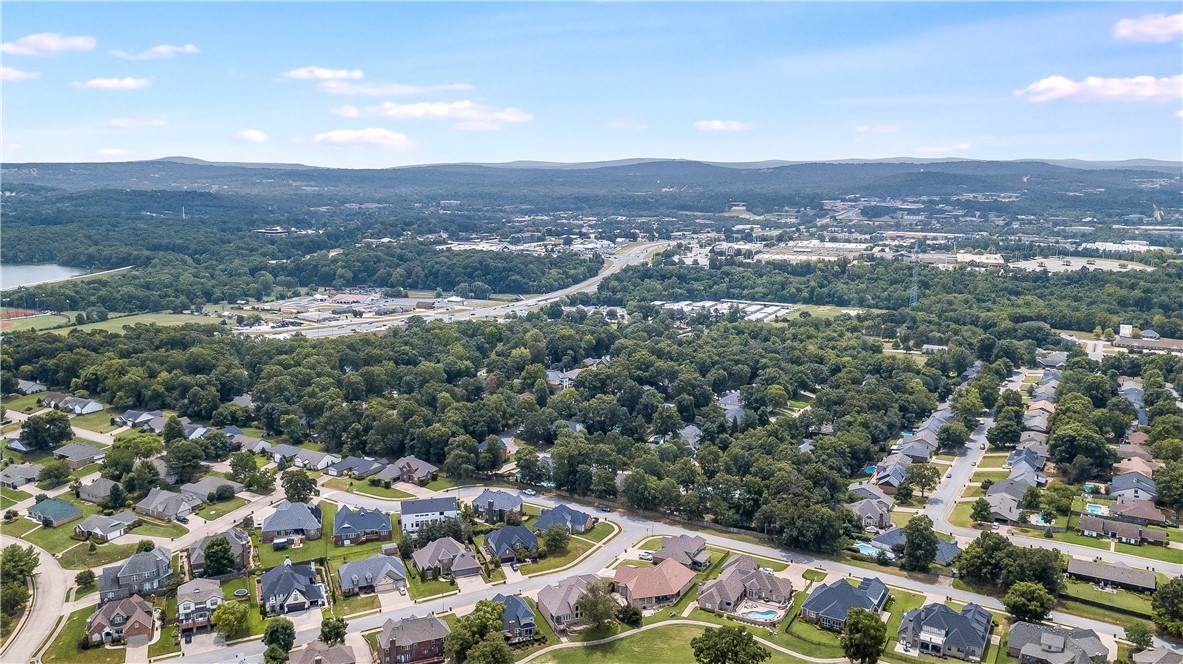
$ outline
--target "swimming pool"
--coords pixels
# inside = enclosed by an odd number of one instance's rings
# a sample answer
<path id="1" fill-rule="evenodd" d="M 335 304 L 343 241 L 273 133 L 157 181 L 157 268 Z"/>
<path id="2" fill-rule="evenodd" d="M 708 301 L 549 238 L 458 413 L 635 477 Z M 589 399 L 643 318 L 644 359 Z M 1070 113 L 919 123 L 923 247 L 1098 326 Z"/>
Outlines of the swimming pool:
<path id="1" fill-rule="evenodd" d="M 864 543 L 858 543 L 853 548 L 860 553 L 872 557 L 878 557 L 880 553 L 885 553 L 889 559 L 894 559 L 894 555 L 890 552 L 886 552 L 871 545 Z"/>
<path id="2" fill-rule="evenodd" d="M 874 473 L 877 467 L 873 466 L 869 466 L 864 469 L 864 470 L 866 474 L 870 475 Z"/>
<path id="3" fill-rule="evenodd" d="M 779 612 L 774 610 L 750 610 L 742 613 L 741 615 L 746 618 L 754 620 L 769 621 L 773 620 L 778 616 Z"/>
<path id="4" fill-rule="evenodd" d="M 1092 503 L 1086 504 L 1086 509 L 1090 514 L 1101 515 L 1108 515 L 1109 511 L 1107 507 L 1103 505 Z"/>
<path id="5" fill-rule="evenodd" d="M 1034 514 L 1029 517 L 1029 522 L 1034 525 L 1039 526 L 1048 526 L 1053 525 L 1044 520 L 1042 514 Z"/>

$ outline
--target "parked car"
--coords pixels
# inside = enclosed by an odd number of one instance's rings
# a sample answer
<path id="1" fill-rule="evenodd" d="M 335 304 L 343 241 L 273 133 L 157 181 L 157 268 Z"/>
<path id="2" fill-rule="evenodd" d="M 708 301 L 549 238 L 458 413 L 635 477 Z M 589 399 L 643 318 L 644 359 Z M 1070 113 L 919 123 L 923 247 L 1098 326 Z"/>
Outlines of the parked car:
<path id="1" fill-rule="evenodd" d="M 986 445 L 985 443 L 981 443 L 979 447 L 979 449 L 984 450 L 986 449 Z"/>
<path id="2" fill-rule="evenodd" d="M 527 488 L 521 492 L 525 495 L 530 496 L 535 496 L 537 495 L 537 491 L 531 488 Z"/>
<path id="3" fill-rule="evenodd" d="M 603 513 L 607 513 L 611 512 L 611 509 L 607 506 L 599 506 L 598 511 Z"/>
<path id="4" fill-rule="evenodd" d="M 643 561 L 651 561 L 653 558 L 653 553 L 650 551 L 643 551 L 639 553 L 638 558 Z"/>
<path id="5" fill-rule="evenodd" d="M 864 529 L 865 533 L 875 535 L 879 533 L 878 527 L 874 526 L 868 526 Z"/>
<path id="6" fill-rule="evenodd" d="M 951 471 L 949 473 L 948 471 L 945 477 L 948 479 L 948 478 L 952 478 L 953 475 Z"/>
<path id="7" fill-rule="evenodd" d="M 189 520 L 188 519 L 187 517 L 178 515 L 175 518 L 176 521 L 183 524 L 187 524 Z"/>
<path id="8" fill-rule="evenodd" d="M 774 573 L 774 569 L 767 567 L 761 567 L 759 571 L 770 574 Z"/>
<path id="9" fill-rule="evenodd" d="M 511 561 L 510 565 L 512 570 L 516 572 L 517 570 L 518 572 L 518 565 L 516 561 Z"/>

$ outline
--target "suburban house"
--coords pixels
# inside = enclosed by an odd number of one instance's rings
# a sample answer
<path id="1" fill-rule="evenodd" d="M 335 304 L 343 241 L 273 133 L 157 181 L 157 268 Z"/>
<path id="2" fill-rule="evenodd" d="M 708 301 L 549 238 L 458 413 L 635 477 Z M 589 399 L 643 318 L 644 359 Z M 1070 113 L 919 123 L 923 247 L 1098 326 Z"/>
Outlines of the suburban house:
<path id="1" fill-rule="evenodd" d="M 481 573 L 481 566 L 473 554 L 461 543 L 449 536 L 432 541 L 424 547 L 415 551 L 412 556 L 412 564 L 426 581 L 446 574 L 457 577 L 468 576 Z"/>
<path id="2" fill-rule="evenodd" d="M 695 571 L 701 571 L 709 567 L 711 555 L 706 549 L 706 540 L 699 536 L 682 536 L 664 538 L 659 549 L 653 553 L 652 562 L 656 565 L 667 559 L 671 559 Z"/>
<path id="3" fill-rule="evenodd" d="M 955 658 L 971 662 L 980 662 L 983 654 L 987 648 L 993 627 L 992 615 L 982 607 L 971 603 L 966 605 L 959 610 L 955 610 L 943 604 L 933 603 L 904 613 L 897 635 L 897 640 L 920 653 L 945 658 Z"/>
<path id="4" fill-rule="evenodd" d="M 211 627 L 213 613 L 217 606 L 225 601 L 219 582 L 211 579 L 197 578 L 183 584 L 177 588 L 177 620 L 178 626 L 182 632 L 193 631 Z"/>
<path id="5" fill-rule="evenodd" d="M 306 503 L 295 503 L 285 500 L 277 505 L 275 512 L 266 518 L 263 522 L 260 536 L 260 540 L 264 542 L 272 542 L 276 539 L 281 538 L 297 537 L 312 540 L 319 539 L 322 533 L 322 509 L 318 506 Z"/>
<path id="6" fill-rule="evenodd" d="M 407 500 L 400 503 L 400 509 L 401 529 L 408 534 L 415 534 L 421 525 L 443 521 L 452 518 L 456 518 L 459 514 L 459 507 L 455 496 Z"/>
<path id="7" fill-rule="evenodd" d="M 122 639 L 130 646 L 137 647 L 147 644 L 153 634 L 153 607 L 140 596 L 136 595 L 117 601 L 110 602 L 97 608 L 86 622 L 86 636 L 92 644 L 116 642 Z"/>
<path id="8" fill-rule="evenodd" d="M 1021 477 L 1009 477 L 1007 479 L 995 482 L 986 490 L 986 496 L 992 496 L 1000 494 L 1006 494 L 1018 500 L 1023 498 L 1028 488 L 1035 485 Z"/>
<path id="9" fill-rule="evenodd" d="M 890 518 L 890 507 L 885 501 L 865 498 L 847 506 L 856 514 L 863 529 L 874 528 L 882 530 L 893 527 Z"/>
<path id="10" fill-rule="evenodd" d="M 1118 504 L 1110 506 L 1110 515 L 1113 519 L 1142 524 L 1166 525 L 1167 520 L 1163 512 L 1156 507 L 1152 501 L 1146 500 L 1119 499 Z"/>
<path id="11" fill-rule="evenodd" d="M 1019 621 L 1011 626 L 1007 640 L 1007 656 L 1018 659 L 1019 664 L 1101 664 L 1109 659 L 1110 652 L 1093 630 L 1079 629 L 1069 630 Z"/>
<path id="12" fill-rule="evenodd" d="M 1109 489 L 1109 495 L 1114 497 L 1138 500 L 1154 500 L 1157 495 L 1156 483 L 1151 478 L 1138 472 L 1131 472 L 1113 476 Z"/>
<path id="13" fill-rule="evenodd" d="M 356 657 L 351 646 L 342 643 L 331 646 L 327 645 L 321 641 L 317 640 L 308 643 L 304 648 L 290 652 L 288 659 L 288 664 L 356 664 Z"/>
<path id="14" fill-rule="evenodd" d="M 492 557 L 504 562 L 510 562 L 516 559 L 518 550 L 525 550 L 530 558 L 537 556 L 539 543 L 535 534 L 528 528 L 519 525 L 517 526 L 505 526 L 486 534 L 484 544 L 485 551 Z"/>
<path id="15" fill-rule="evenodd" d="M 1019 523 L 1020 511 L 1019 504 L 1021 500 L 1008 493 L 1000 492 L 992 495 L 988 494 L 985 498 L 990 508 L 990 515 L 991 521 L 998 523 L 1013 524 Z"/>
<path id="16" fill-rule="evenodd" d="M 315 570 L 308 564 L 292 564 L 288 558 L 283 564 L 267 570 L 260 576 L 261 596 L 267 615 L 278 615 L 305 610 L 314 607 L 324 606 L 325 588 L 318 580 Z"/>
<path id="17" fill-rule="evenodd" d="M 1079 579 L 1099 585 L 1126 589 L 1138 592 L 1153 592 L 1157 586 L 1157 577 L 1153 572 L 1142 569 L 1132 568 L 1119 562 L 1111 564 L 1074 558 L 1069 558 L 1066 574 L 1071 578 Z"/>
<path id="18" fill-rule="evenodd" d="M 222 533 L 206 536 L 190 545 L 188 552 L 189 565 L 194 576 L 204 576 L 205 550 L 207 545 L 215 539 L 225 539 L 229 543 L 234 562 L 232 569 L 239 571 L 246 569 L 250 566 L 252 543 L 250 536 L 245 530 L 235 527 Z"/>
<path id="19" fill-rule="evenodd" d="M 737 390 L 731 390 L 723 393 L 716 399 L 718 404 L 724 411 L 725 419 L 728 424 L 741 422 L 746 412 L 742 404 L 741 396 Z"/>
<path id="20" fill-rule="evenodd" d="M 79 499 L 96 504 L 100 504 L 107 500 L 112 488 L 118 483 L 107 478 L 100 477 L 89 484 L 82 486 L 79 491 Z"/>
<path id="21" fill-rule="evenodd" d="M 1048 434 L 1032 431 L 1025 431 L 1020 434 L 1019 447 L 1032 445 L 1041 447 L 1036 449 L 1044 456 L 1047 456 L 1047 450 L 1046 446 L 1048 441 Z"/>
<path id="22" fill-rule="evenodd" d="M 159 458 L 155 458 L 150 461 L 166 484 L 175 485 L 177 481 L 176 475 L 168 467 L 167 463 L 163 460 Z"/>
<path id="23" fill-rule="evenodd" d="M 203 504 L 201 500 L 191 496 L 187 497 L 177 493 L 156 487 L 150 491 L 146 497 L 136 504 L 134 510 L 138 513 L 160 519 L 169 520 L 187 516 Z"/>
<path id="24" fill-rule="evenodd" d="M 82 539 L 91 539 L 101 543 L 108 542 L 118 538 L 130 531 L 131 526 L 139 522 L 139 518 L 129 511 L 124 510 L 112 516 L 106 516 L 99 514 L 92 515 L 75 525 L 74 529 L 75 537 Z"/>
<path id="25" fill-rule="evenodd" d="M 98 588 L 101 604 L 135 595 L 152 594 L 165 588 L 166 582 L 172 573 L 171 560 L 171 552 L 158 546 L 150 551 L 136 553 L 120 564 L 103 568 L 98 579 Z"/>
<path id="26" fill-rule="evenodd" d="M 1046 464 L 1046 455 L 1040 453 L 1036 446 L 1033 445 L 1016 449 L 1010 453 L 1003 465 L 1003 469 L 1010 469 L 1021 463 L 1025 463 L 1038 470 L 1042 470 Z"/>
<path id="27" fill-rule="evenodd" d="M 0 471 L 0 487 L 14 489 L 18 489 L 27 484 L 37 481 L 43 466 L 42 464 L 27 464 L 11 464 Z"/>
<path id="28" fill-rule="evenodd" d="M 642 609 L 649 609 L 674 603 L 695 584 L 696 573 L 672 559 L 667 559 L 658 564 L 647 567 L 635 567 L 622 565 L 617 568 L 614 579 L 617 593 L 632 606 Z"/>
<path id="29" fill-rule="evenodd" d="M 17 384 L 16 393 L 23 395 L 46 392 L 47 390 L 47 386 L 40 382 L 18 379 Z"/>
<path id="30" fill-rule="evenodd" d="M 1050 427 L 1048 413 L 1041 411 L 1029 411 L 1023 416 L 1022 425 L 1024 429 L 1041 433 L 1047 433 Z"/>
<path id="31" fill-rule="evenodd" d="M 368 477 L 377 474 L 387 466 L 384 462 L 355 456 L 349 456 L 328 467 L 326 472 L 332 476 L 343 476 L 347 474 L 359 479 Z"/>
<path id="32" fill-rule="evenodd" d="M 882 501 L 890 507 L 894 505 L 894 499 L 873 483 L 869 481 L 862 481 L 851 486 L 849 490 L 855 500 L 868 499 Z"/>
<path id="33" fill-rule="evenodd" d="M 532 526 L 534 530 L 541 532 L 554 525 L 562 527 L 571 533 L 583 533 L 594 527 L 596 519 L 588 514 L 574 509 L 564 504 L 560 504 L 553 508 L 543 510 L 538 518 Z"/>
<path id="34" fill-rule="evenodd" d="M 421 617 L 412 616 L 396 621 L 390 618 L 385 622 L 378 639 L 378 651 L 376 664 L 428 664 L 444 661 L 444 641 L 450 632 L 448 625 L 431 614 Z"/>
<path id="35" fill-rule="evenodd" d="M 383 593 L 405 588 L 407 584 L 407 572 L 401 559 L 388 555 L 376 554 L 365 559 L 347 563 L 337 568 L 341 594 L 350 595 L 366 592 Z"/>
<path id="36" fill-rule="evenodd" d="M 1152 648 L 1132 654 L 1132 659 L 1135 664 L 1183 664 L 1183 653 L 1174 652 L 1168 648 Z"/>
<path id="37" fill-rule="evenodd" d="M 893 495 L 907 479 L 911 460 L 907 457 L 900 456 L 881 469 L 876 471 L 873 480 L 876 486 L 889 495 Z"/>
<path id="38" fill-rule="evenodd" d="M 163 421 L 163 414 L 160 410 L 154 411 L 148 411 L 128 410 L 112 419 L 115 424 L 132 428 L 141 428 L 155 418 L 161 418 Z"/>
<path id="39" fill-rule="evenodd" d="M 335 546 L 350 546 L 376 540 L 390 540 L 392 536 L 391 516 L 376 508 L 370 510 L 360 506 L 354 510 L 343 504 L 335 515 L 333 525 L 333 541 Z"/>
<path id="40" fill-rule="evenodd" d="M 492 598 L 493 602 L 499 603 L 505 606 L 502 618 L 503 624 L 502 634 L 508 643 L 513 644 L 533 640 L 537 629 L 535 613 L 520 595 L 505 595 L 499 593 Z"/>
<path id="41" fill-rule="evenodd" d="M 71 469 L 77 470 L 93 463 L 97 463 L 106 457 L 106 452 L 93 445 L 74 441 L 53 450 L 53 458 L 65 460 Z"/>
<path id="42" fill-rule="evenodd" d="M 792 597 L 793 589 L 791 581 L 759 569 L 759 564 L 754 558 L 744 555 L 735 555 L 725 563 L 718 578 L 704 585 L 698 596 L 698 603 L 703 609 L 730 613 L 735 610 L 743 599 L 757 600 L 784 606 Z"/>
<path id="43" fill-rule="evenodd" d="M 577 606 L 578 601 L 590 585 L 604 582 L 600 577 L 590 574 L 567 577 L 555 585 L 548 585 L 539 591 L 537 599 L 538 610 L 556 632 L 565 630 L 581 621 L 582 616 Z"/>
<path id="44" fill-rule="evenodd" d="M 27 518 L 41 524 L 48 523 L 50 527 L 56 527 L 82 518 L 84 514 L 82 510 L 69 502 L 56 498 L 46 498 L 27 509 Z"/>
<path id="45" fill-rule="evenodd" d="M 499 463 L 504 463 L 509 457 L 510 452 L 505 442 L 497 438 L 492 439 L 486 438 L 478 443 L 478 452 L 484 454 L 488 449 L 490 444 L 496 446 L 496 450 L 497 458 Z"/>
<path id="46" fill-rule="evenodd" d="M 898 555 L 903 553 L 907 542 L 907 537 L 903 528 L 893 528 L 875 536 L 871 541 L 872 546 Z M 950 564 L 961 551 L 957 544 L 938 538 L 935 562 L 939 565 L 946 566 Z"/>
<path id="47" fill-rule="evenodd" d="M 480 518 L 489 523 L 498 523 L 506 521 L 509 514 L 514 513 L 522 514 L 523 502 L 519 496 L 504 491 L 493 489 L 484 489 L 472 502 L 472 506 Z"/>
<path id="48" fill-rule="evenodd" d="M 384 479 L 393 480 L 417 484 L 422 480 L 429 480 L 439 469 L 434 465 L 413 456 L 406 456 L 397 460 L 382 473 Z M 385 477 L 387 471 L 391 471 L 391 477 Z"/>
<path id="49" fill-rule="evenodd" d="M 1081 534 L 1090 537 L 1109 537 L 1128 544 L 1140 545 L 1146 543 L 1166 546 L 1168 541 L 1167 533 L 1161 531 L 1131 523 L 1106 519 L 1090 515 L 1085 515 L 1080 517 L 1079 526 Z"/>
<path id="50" fill-rule="evenodd" d="M 245 488 L 239 483 L 214 475 L 208 475 L 196 481 L 182 485 L 180 489 L 182 496 L 193 498 L 202 502 L 211 504 L 215 501 L 210 500 L 210 496 L 216 493 L 221 486 L 229 486 L 236 495 Z"/>
<path id="51" fill-rule="evenodd" d="M 582 369 L 576 368 L 567 371 L 555 370 L 546 370 L 548 384 L 559 387 L 561 389 L 571 388 Z"/>
<path id="52" fill-rule="evenodd" d="M 880 612 L 888 599 L 889 590 L 877 576 L 863 579 L 856 588 L 842 579 L 818 586 L 809 596 L 801 606 L 800 617 L 823 628 L 841 632 L 844 629 L 848 612 L 856 608 Z"/>
<path id="53" fill-rule="evenodd" d="M 43 406 L 77 415 L 82 415 L 100 411 L 104 408 L 102 404 L 91 399 L 83 398 L 55 392 L 44 392 L 42 397 L 38 398 L 38 403 Z"/>
<path id="54" fill-rule="evenodd" d="M 271 446 L 269 453 L 277 464 L 283 461 L 294 465 L 299 468 L 315 470 L 324 470 L 341 460 L 340 456 L 315 450 L 311 450 L 286 444 L 278 444 Z"/>
<path id="55" fill-rule="evenodd" d="M 1155 472 L 1162 466 L 1158 462 L 1135 456 L 1123 459 L 1112 465 L 1112 471 L 1114 475 L 1119 475 L 1129 473 L 1138 473 L 1152 479 Z"/>

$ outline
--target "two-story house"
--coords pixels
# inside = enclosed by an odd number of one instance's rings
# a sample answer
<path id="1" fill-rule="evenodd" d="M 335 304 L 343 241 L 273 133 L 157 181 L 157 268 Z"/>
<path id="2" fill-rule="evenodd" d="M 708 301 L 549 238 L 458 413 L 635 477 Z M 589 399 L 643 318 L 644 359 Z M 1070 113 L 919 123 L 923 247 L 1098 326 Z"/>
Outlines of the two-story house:
<path id="1" fill-rule="evenodd" d="M 397 621 L 389 618 L 384 625 L 378 639 L 378 649 L 377 664 L 430 664 L 444 661 L 444 641 L 450 632 L 448 625 L 433 615 L 418 617 L 413 616 Z"/>
<path id="2" fill-rule="evenodd" d="M 104 603 L 136 595 L 148 595 L 164 590 L 166 582 L 172 573 L 171 560 L 171 552 L 158 546 L 150 551 L 136 553 L 122 563 L 104 568 L 99 576 L 98 583 L 100 602 Z"/>
<path id="3" fill-rule="evenodd" d="M 182 632 L 208 629 L 212 624 L 212 616 L 215 609 L 225 600 L 219 582 L 211 579 L 197 578 L 183 584 L 177 588 L 177 623 Z"/>

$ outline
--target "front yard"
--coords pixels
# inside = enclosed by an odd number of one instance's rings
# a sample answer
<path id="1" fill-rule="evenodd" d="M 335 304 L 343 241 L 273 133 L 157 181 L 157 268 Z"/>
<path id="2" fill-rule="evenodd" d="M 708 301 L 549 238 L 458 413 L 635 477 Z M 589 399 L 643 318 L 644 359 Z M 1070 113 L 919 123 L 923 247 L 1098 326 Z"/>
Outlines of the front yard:
<path id="1" fill-rule="evenodd" d="M 70 419 L 71 426 L 99 433 L 107 433 L 120 427 L 111 423 L 113 412 L 105 409 L 98 412 L 75 416 Z"/>
<path id="2" fill-rule="evenodd" d="M 393 487 L 389 488 L 381 486 L 370 486 L 367 480 L 357 480 L 341 477 L 337 477 L 327 481 L 324 486 L 328 488 L 346 492 L 367 495 L 379 498 L 394 500 L 401 500 L 415 498 L 412 494 L 405 492 Z"/>
<path id="3" fill-rule="evenodd" d="M 87 619 L 94 611 L 96 607 L 86 607 L 69 614 L 62 629 L 41 657 L 43 664 L 122 664 L 126 656 L 125 648 L 107 649 L 101 645 L 84 651 L 78 648 L 79 641 L 84 638 Z"/>
<path id="4" fill-rule="evenodd" d="M 237 509 L 245 505 L 247 502 L 246 498 L 239 496 L 235 496 L 231 499 L 226 501 L 209 504 L 205 504 L 196 511 L 197 515 L 208 521 L 216 519 Z"/>

